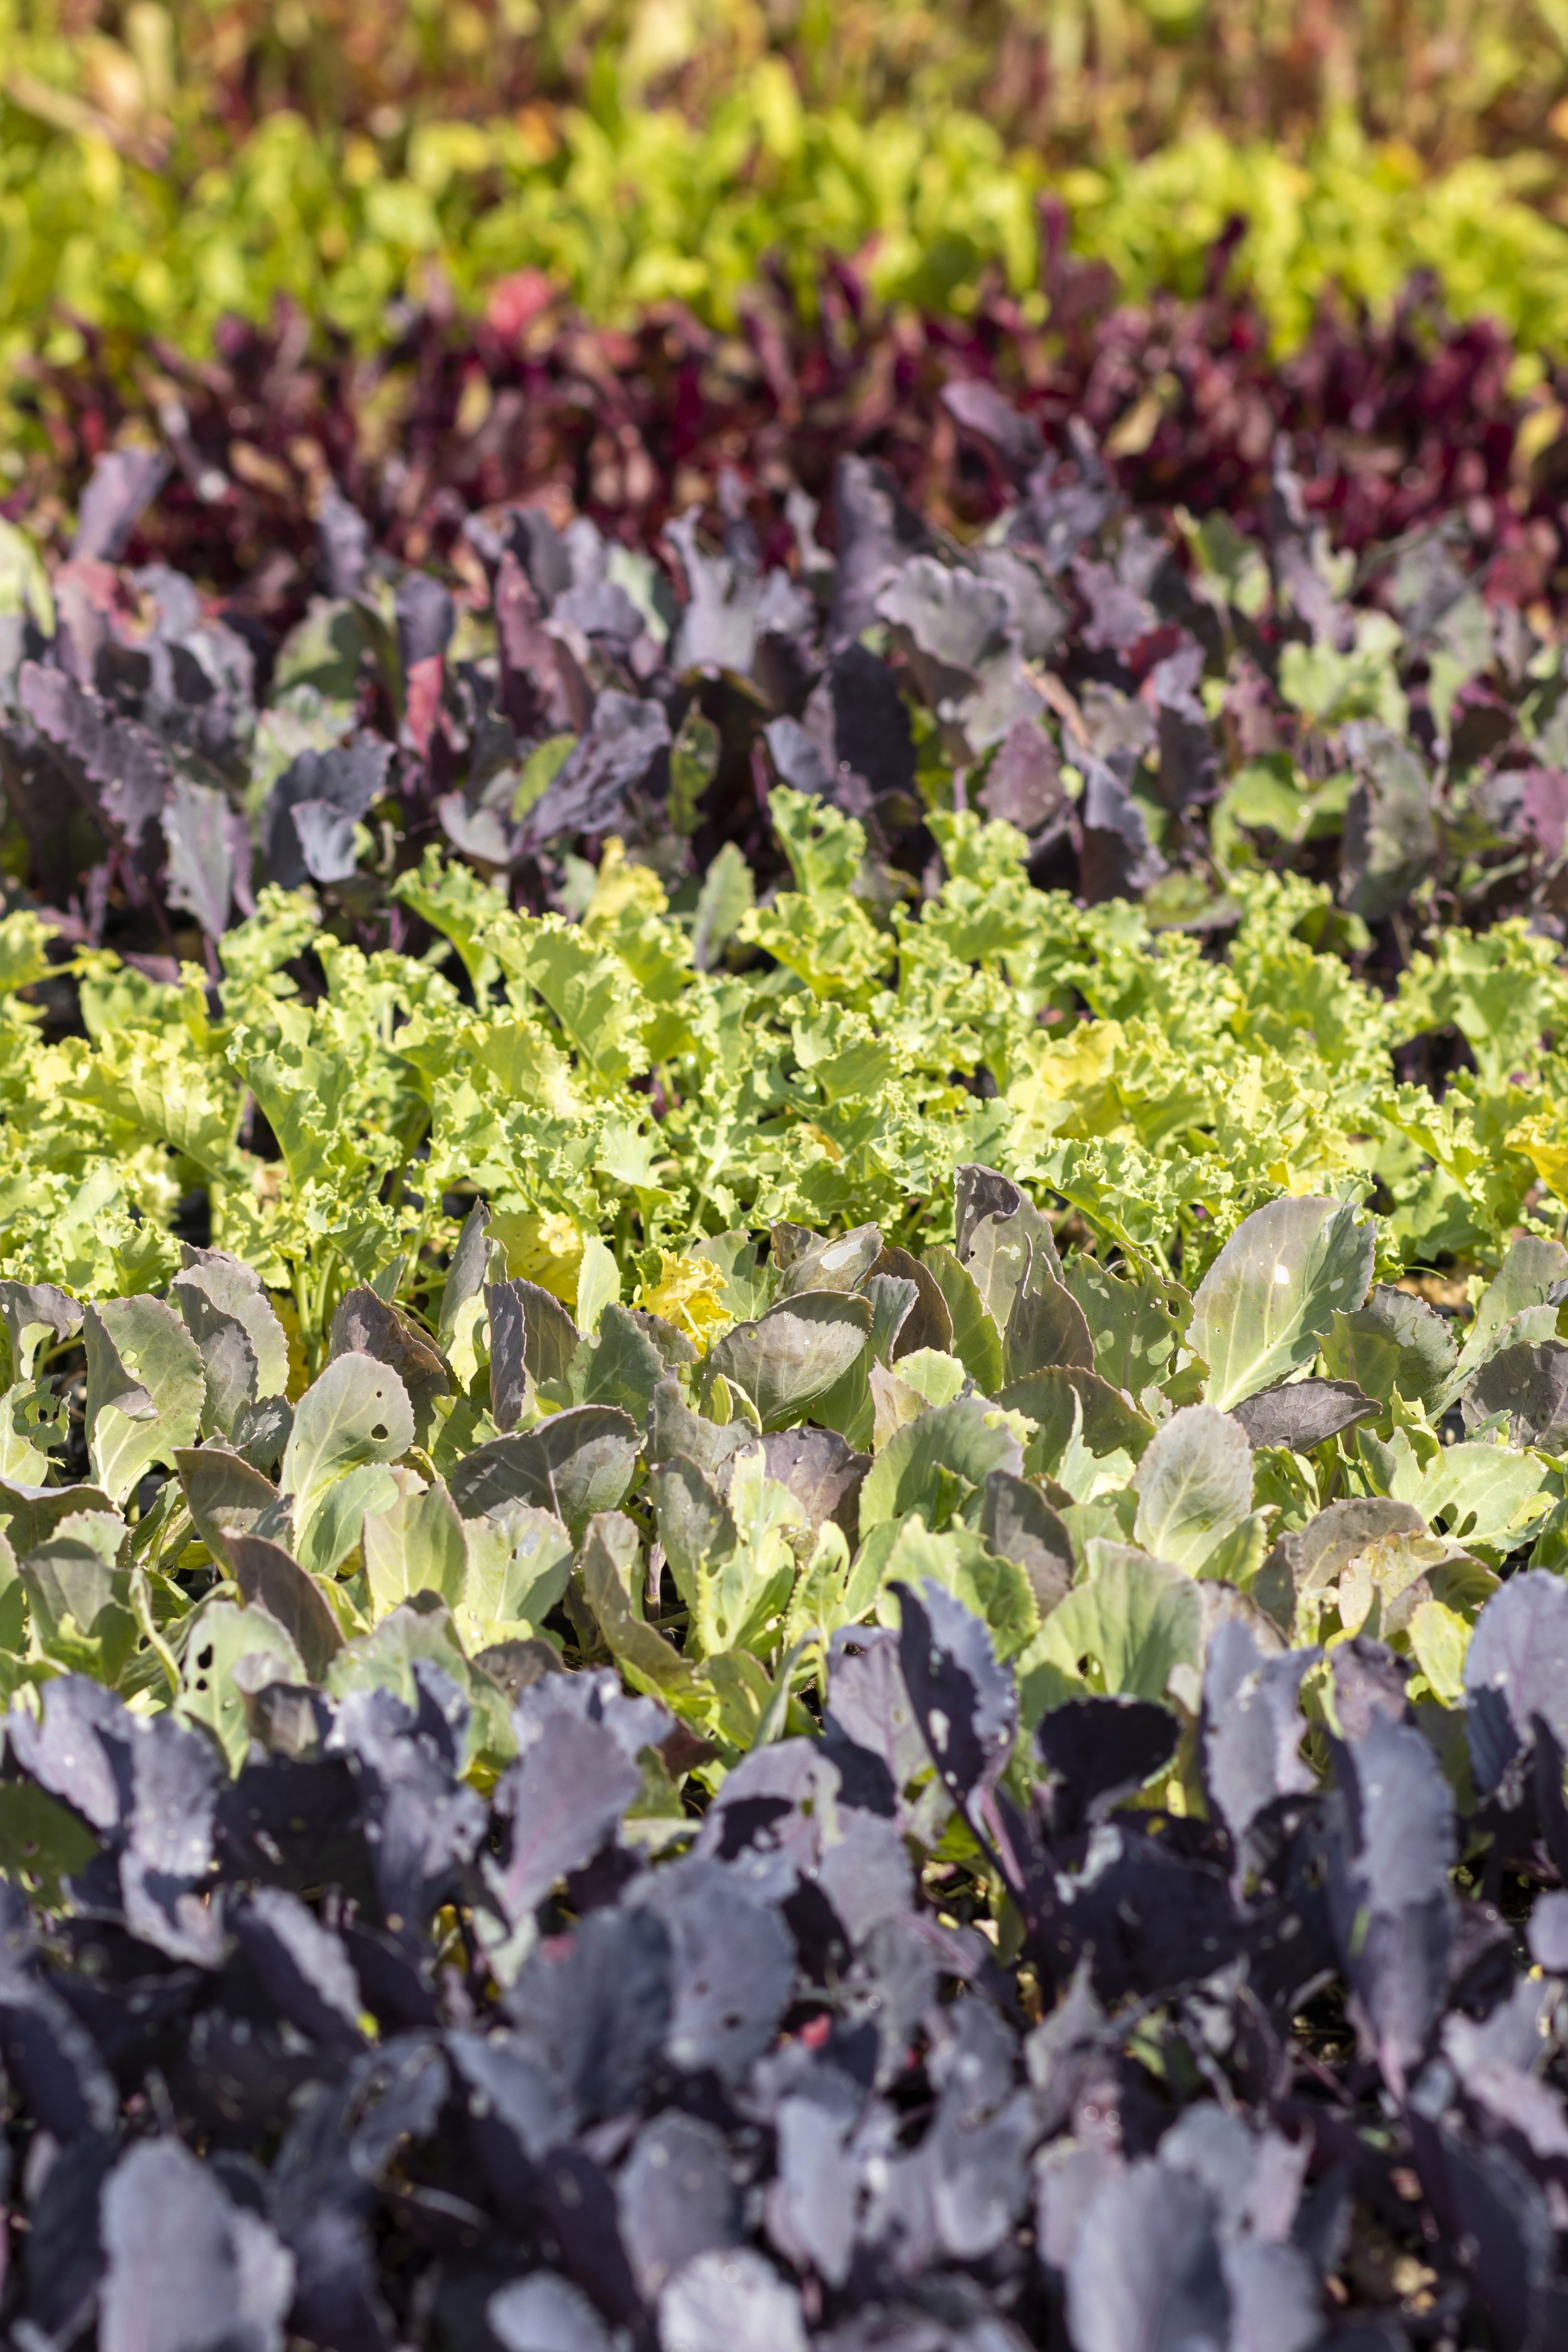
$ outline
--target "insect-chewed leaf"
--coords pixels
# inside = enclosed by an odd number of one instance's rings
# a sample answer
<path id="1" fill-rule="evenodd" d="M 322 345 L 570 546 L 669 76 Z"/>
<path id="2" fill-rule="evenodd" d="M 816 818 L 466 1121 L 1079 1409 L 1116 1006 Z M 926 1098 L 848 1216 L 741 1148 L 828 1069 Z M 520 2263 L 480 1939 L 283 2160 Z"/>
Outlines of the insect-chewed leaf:
<path id="1" fill-rule="evenodd" d="M 812 1406 L 826 1397 L 866 1351 L 871 1328 L 871 1308 L 865 1297 L 829 1292 L 805 1292 L 771 1309 L 760 1321 L 738 1324 L 718 1339 L 706 1360 L 709 1381 L 717 1374 L 741 1390 L 755 1408 L 763 1430 L 779 1430 L 805 1418 Z"/>
<path id="2" fill-rule="evenodd" d="M 396 1461 L 415 1440 L 415 1418 L 408 1393 L 396 1371 L 369 1354 L 354 1351 L 336 1357 L 300 1399 L 282 1463 L 280 1483 L 283 1492 L 294 1497 L 297 1526 L 302 1528 L 332 1483 L 358 1465 Z"/>
<path id="3" fill-rule="evenodd" d="M 983 1393 L 994 1396 L 1003 1384 L 1002 1337 L 970 1270 L 944 1244 L 934 1244 L 926 1250 L 922 1262 L 941 1289 L 952 1322 L 952 1336 L 948 1347 Z"/>
<path id="4" fill-rule="evenodd" d="M 296 2276 L 293 2259 L 260 2214 L 230 2200 L 216 2174 L 171 2137 L 135 2143 L 120 2160 L 103 2189 L 101 2224 L 105 2265 L 100 2294 L 100 2341 L 103 2352 L 144 2352 L 153 2343 L 173 2348 L 226 2342 L 242 2343 L 258 2352 L 280 2352 Z"/>
<path id="5" fill-rule="evenodd" d="M 1485 1790 L 1496 1787 L 1517 1751 L 1531 1741 L 1532 1718 L 1542 1717 L 1562 1748 L 1568 1748 L 1568 1582 L 1546 1570 L 1533 1570 L 1514 1576 L 1486 1602 L 1472 1633 L 1464 1665 L 1468 1743 L 1476 1784 Z"/>
<path id="6" fill-rule="evenodd" d="M 576 1534 L 595 1512 L 616 1510 L 631 1483 L 639 1445 L 637 1426 L 626 1413 L 614 1407 L 584 1404 L 551 1416 L 531 1430 L 490 1441 L 462 1458 L 453 1469 L 449 1484 L 453 1500 L 465 1519 L 479 1517 L 505 1502 L 520 1501 L 554 1513 Z"/>
<path id="7" fill-rule="evenodd" d="M 344 1638 L 333 1612 L 316 1582 L 282 1546 L 252 1534 L 230 1535 L 222 1545 L 247 1609 L 258 1604 L 288 1633 L 299 1652 L 309 1680 L 321 1683 Z"/>
<path id="8" fill-rule="evenodd" d="M 180 1716 L 205 1726 L 216 1737 L 236 1769 L 243 1762 L 249 1741 L 245 1701 L 248 1691 L 261 1689 L 268 1683 L 300 1685 L 309 1680 L 297 1644 L 282 1625 L 259 1605 L 241 1608 L 227 1601 L 208 1601 L 190 1623 L 183 1665 L 182 1690 L 175 1706 Z M 244 1689 L 237 1670 L 246 1666 Z"/>
<path id="9" fill-rule="evenodd" d="M 689 1609 L 695 1609 L 702 1577 L 734 1553 L 739 1541 L 735 1521 L 721 1496 L 695 1464 L 679 1457 L 654 1469 L 648 1479 L 648 1490 L 660 1541 L 680 1595 Z"/>
<path id="10" fill-rule="evenodd" d="M 1310 1360 L 1335 1312 L 1360 1307 L 1370 1281 L 1374 1248 L 1373 1227 L 1356 1223 L 1353 1202 L 1306 1197 L 1277 1200 L 1247 1218 L 1226 1243 L 1194 1295 L 1189 1342 L 1209 1369 L 1205 1400 L 1224 1410 Z"/>
<path id="11" fill-rule="evenodd" d="M 1461 1409 L 1465 1426 L 1470 1430 L 1500 1414 L 1507 1414 L 1510 1443 L 1559 1454 L 1568 1447 L 1568 1345 L 1553 1340 L 1540 1345 L 1516 1344 L 1501 1348 L 1483 1361 L 1462 1393 Z"/>
<path id="12" fill-rule="evenodd" d="M 83 1318 L 88 1366 L 86 1428 L 93 1475 L 116 1502 L 123 1500 L 147 1468 L 156 1462 L 172 1467 L 175 1450 L 195 1443 L 206 1391 L 201 1352 L 176 1314 L 163 1302 L 145 1296 L 106 1300 L 89 1307 Z"/>
<path id="13" fill-rule="evenodd" d="M 1134 1531 L 1137 1542 L 1158 1558 L 1195 1571 L 1252 1507 L 1253 1467 L 1247 1433 L 1237 1419 L 1206 1404 L 1183 1407 L 1157 1430 L 1142 1457 L 1133 1484 L 1139 1499 Z"/>
<path id="14" fill-rule="evenodd" d="M 1046 1706 L 1070 1694 L 1061 1683 L 1082 1685 L 1084 1664 L 1097 1673 L 1106 1691 L 1157 1700 L 1164 1697 L 1173 1672 L 1179 1666 L 1197 1667 L 1202 1656 L 1203 1603 L 1200 1589 L 1190 1576 L 1132 1548 L 1099 1541 L 1089 1580 L 1074 1587 L 1047 1620 L 1018 1663 L 1024 1719 L 1035 1721 Z"/>
<path id="15" fill-rule="evenodd" d="M 1409 1402 L 1432 1403 L 1454 1372 L 1458 1350 L 1449 1324 L 1423 1297 L 1375 1283 L 1362 1307 L 1336 1312 L 1321 1340 L 1323 1359 L 1332 1379 L 1355 1383 L 1368 1396 L 1386 1406 L 1395 1391 Z"/>
<path id="16" fill-rule="evenodd" d="M 1376 1415 L 1377 1406 L 1353 1381 L 1311 1378 L 1278 1384 L 1240 1401 L 1232 1410 L 1253 1448 L 1273 1445 L 1303 1454 L 1361 1421 Z"/>
<path id="17" fill-rule="evenodd" d="M 366 1574 L 375 1614 L 383 1615 L 416 1592 L 435 1591 L 455 1609 L 463 1598 L 468 1569 L 468 1555 L 464 1524 L 445 1485 L 439 1482 L 423 1491 L 414 1491 L 410 1482 L 392 1507 L 365 1517 L 362 1537 Z"/>
<path id="18" fill-rule="evenodd" d="M 861 1534 L 884 1522 L 919 1511 L 931 1528 L 942 1526 L 960 1502 L 998 1468 L 1016 1475 L 1022 1470 L 1022 1454 L 1016 1436 L 1005 1419 L 978 1396 L 960 1396 L 945 1406 L 928 1409 L 894 1433 L 868 1470 L 859 1496 Z"/>
<path id="19" fill-rule="evenodd" d="M 413 1410 L 416 1432 L 428 1433 L 437 1400 L 452 1393 L 451 1371 L 436 1343 L 405 1315 L 365 1286 L 348 1292 L 333 1313 L 329 1338 L 329 1354 L 331 1360 L 356 1351 L 387 1366 L 402 1382 Z"/>
<path id="20" fill-rule="evenodd" d="M 10 1346 L 12 1382 L 24 1382 L 31 1379 L 37 1350 L 47 1340 L 64 1340 L 80 1328 L 84 1312 L 79 1304 L 54 1284 L 32 1285 L 8 1280 L 0 1282 L 0 1319 L 4 1322 Z"/>

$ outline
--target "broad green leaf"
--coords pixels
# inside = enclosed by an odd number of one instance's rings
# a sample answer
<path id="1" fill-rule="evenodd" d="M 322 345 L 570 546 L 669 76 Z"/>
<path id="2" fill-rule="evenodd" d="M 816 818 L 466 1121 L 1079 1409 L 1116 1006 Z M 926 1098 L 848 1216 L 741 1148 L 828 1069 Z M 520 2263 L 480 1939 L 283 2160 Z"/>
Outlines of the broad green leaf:
<path id="1" fill-rule="evenodd" d="M 201 1352 L 175 1313 L 161 1300 L 142 1297 L 108 1299 L 87 1307 L 84 1318 L 87 1367 L 86 1426 L 92 1475 L 115 1502 L 125 1499 L 144 1472 L 155 1463 L 172 1468 L 176 1450 L 195 1444 L 206 1392 Z"/>
<path id="2" fill-rule="evenodd" d="M 234 1772 L 242 1767 L 250 1740 L 244 1706 L 247 1693 L 265 1689 L 268 1682 L 306 1682 L 306 1666 L 282 1625 L 263 1608 L 237 1609 L 234 1601 L 205 1601 L 188 1626 L 179 1696 L 173 1706 L 192 1724 L 205 1724 L 221 1747 Z M 239 1667 L 245 1667 L 245 1687 L 240 1677 Z"/>
<path id="3" fill-rule="evenodd" d="M 312 1575 L 330 1576 L 358 1544 L 366 1515 L 384 1511 L 395 1504 L 399 1486 L 394 1471 L 384 1464 L 362 1462 L 319 1491 L 312 1506 L 300 1519 L 295 1535 L 295 1549 L 303 1567 Z"/>
<path id="4" fill-rule="evenodd" d="M 1209 1369 L 1205 1400 L 1224 1411 L 1311 1360 L 1336 1312 L 1352 1312 L 1362 1305 L 1370 1281 L 1375 1240 L 1371 1223 L 1357 1223 L 1353 1203 L 1308 1196 L 1277 1201 L 1246 1219 L 1224 1247 L 1194 1295 L 1189 1341 Z"/>
<path id="5" fill-rule="evenodd" d="M 285 1630 L 299 1652 L 307 1678 L 314 1684 L 324 1681 L 329 1666 L 342 1643 L 342 1635 L 328 1601 L 309 1573 L 279 1544 L 248 1533 L 229 1538 L 224 1549 L 246 1609 L 259 1606 Z"/>
<path id="6" fill-rule="evenodd" d="M 1131 1548 L 1097 1541 L 1089 1580 L 1075 1587 L 1050 1615 L 1018 1663 L 1021 1716 L 1029 1723 L 1061 1693 L 1058 1676 L 1078 1685 L 1157 1700 L 1165 1696 L 1173 1672 L 1181 1665 L 1196 1669 L 1202 1660 L 1203 1600 L 1198 1585 L 1182 1571 Z"/>
<path id="7" fill-rule="evenodd" d="M 639 1423 L 647 1418 L 654 1391 L 666 1373 L 666 1363 L 657 1346 L 626 1309 L 608 1300 L 603 1305 L 596 1338 L 584 1343 L 575 1366 L 581 1403 L 620 1407 Z"/>
<path id="8" fill-rule="evenodd" d="M 351 1469 L 370 1463 L 389 1463 L 398 1459 L 414 1441 L 414 1416 L 407 1391 L 395 1372 L 373 1357 L 355 1351 L 335 1358 L 299 1401 L 281 1467 L 281 1490 L 294 1498 L 297 1520 L 302 1524 L 313 1513 L 327 1487 Z"/>
<path id="9" fill-rule="evenodd" d="M 468 1562 L 464 1524 L 443 1482 L 419 1490 L 406 1473 L 393 1473 L 400 1490 L 394 1505 L 365 1517 L 362 1532 L 365 1571 L 375 1617 L 381 1617 L 416 1591 L 435 1591 L 455 1611 L 465 1596 Z"/>
<path id="10" fill-rule="evenodd" d="M 1336 1312 L 1321 1343 L 1324 1361 L 1331 1377 L 1356 1381 L 1365 1394 L 1387 1406 L 1395 1391 L 1408 1402 L 1432 1404 L 1454 1373 L 1458 1351 L 1448 1323 L 1421 1297 L 1379 1283 L 1373 1286 L 1363 1306 L 1347 1312 Z"/>
<path id="11" fill-rule="evenodd" d="M 916 1420 L 896 1432 L 868 1472 L 860 1491 L 859 1519 L 862 1535 L 881 1523 L 919 1511 L 928 1526 L 940 1529 L 994 1469 L 1017 1474 L 1023 1468 L 1022 1447 L 1005 1415 L 976 1395 L 922 1412 Z"/>
<path id="12" fill-rule="evenodd" d="M 1003 1384 L 1001 1336 L 970 1271 L 961 1264 L 952 1250 L 942 1244 L 933 1244 L 924 1252 L 923 1262 L 940 1285 L 952 1324 L 952 1349 L 983 1393 L 994 1396 Z"/>
<path id="13" fill-rule="evenodd" d="M 693 1670 L 660 1632 L 644 1622 L 634 1607 L 634 1593 L 641 1565 L 641 1550 L 635 1525 L 616 1510 L 598 1514 L 590 1523 L 581 1554 L 584 1593 L 613 1656 L 635 1688 L 664 1697 L 669 1704 L 690 1703 L 693 1692 Z"/>
<path id="14" fill-rule="evenodd" d="M 1139 1498 L 1134 1530 L 1136 1543 L 1155 1557 L 1196 1573 L 1219 1543 L 1237 1528 L 1251 1509 L 1253 1495 L 1253 1453 L 1244 1430 L 1233 1417 L 1205 1404 L 1181 1408 L 1155 1432 L 1142 1457 L 1132 1484 Z"/>
<path id="15" fill-rule="evenodd" d="M 467 1551 L 467 1573 L 462 1601 L 456 1613 L 460 1632 L 473 1649 L 500 1638 L 498 1628 L 541 1625 L 563 1595 L 572 1566 L 573 1546 L 569 1531 L 554 1515 L 526 1504 L 510 1501 L 483 1516 L 462 1522 Z"/>
<path id="16" fill-rule="evenodd" d="M 1089 1328 L 1094 1353 L 1093 1369 L 1112 1386 L 1135 1397 L 1164 1377 L 1173 1347 L 1185 1331 L 1192 1303 L 1180 1285 L 1145 1271 L 1131 1276 L 1105 1268 L 1085 1252 L 1067 1263 L 1062 1280 L 1082 1309 Z"/>
<path id="17" fill-rule="evenodd" d="M 863 1297 L 807 1291 L 770 1310 L 759 1322 L 737 1324 L 716 1343 L 708 1359 L 708 1380 L 719 1375 L 750 1397 L 764 1431 L 781 1429 L 805 1418 L 832 1391 L 866 1351 L 871 1326 L 871 1308 Z"/>
<path id="18" fill-rule="evenodd" d="M 595 1513 L 614 1513 L 631 1485 L 640 1444 L 636 1423 L 617 1407 L 581 1406 L 550 1416 L 531 1431 L 490 1440 L 457 1462 L 447 1480 L 453 1499 L 465 1519 L 485 1515 L 506 1502 L 521 1502 L 552 1513 L 578 1534 Z"/>
<path id="19" fill-rule="evenodd" d="M 278 1493 L 270 1481 L 230 1448 L 211 1444 L 199 1448 L 178 1450 L 175 1465 L 197 1532 L 215 1557 L 221 1558 L 223 1538 L 248 1532 L 261 1515 L 278 1504 Z"/>

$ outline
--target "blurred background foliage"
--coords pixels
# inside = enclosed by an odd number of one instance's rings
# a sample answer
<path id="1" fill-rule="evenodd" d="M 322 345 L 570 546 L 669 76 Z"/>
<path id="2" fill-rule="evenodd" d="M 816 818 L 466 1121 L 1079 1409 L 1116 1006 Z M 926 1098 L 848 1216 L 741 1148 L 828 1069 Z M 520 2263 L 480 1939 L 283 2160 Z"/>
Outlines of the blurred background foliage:
<path id="1" fill-rule="evenodd" d="M 1211 245 L 1233 215 L 1247 223 L 1230 261 L 1285 347 L 1301 339 L 1325 288 L 1384 306 L 1413 268 L 1432 269 L 1456 314 L 1494 313 L 1527 351 L 1568 344 L 1568 0 L 960 0 L 939 10 L 907 0 L 455 0 L 0 1 L 0 370 L 13 385 L 36 357 L 68 363 L 95 333 L 202 351 L 224 312 L 264 320 L 280 297 L 368 346 L 385 334 L 389 305 L 477 305 L 498 282 L 541 270 L 597 320 L 673 297 L 724 327 L 764 257 L 776 254 L 805 296 L 825 249 L 857 257 L 876 297 L 963 313 L 1000 278 L 1037 314 L 1042 193 L 1063 200 L 1078 252 L 1110 262 L 1128 292 L 1198 289 Z"/>

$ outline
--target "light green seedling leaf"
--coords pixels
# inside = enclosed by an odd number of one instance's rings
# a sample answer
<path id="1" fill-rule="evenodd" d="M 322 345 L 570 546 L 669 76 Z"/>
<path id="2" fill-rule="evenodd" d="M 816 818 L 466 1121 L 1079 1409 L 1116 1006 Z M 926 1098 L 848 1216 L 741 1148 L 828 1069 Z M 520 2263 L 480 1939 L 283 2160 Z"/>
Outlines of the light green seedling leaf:
<path id="1" fill-rule="evenodd" d="M 415 1592 L 436 1591 L 455 1612 L 464 1599 L 469 1566 L 464 1524 L 443 1481 L 422 1490 L 406 1472 L 387 1474 L 396 1481 L 397 1499 L 389 1507 L 366 1517 L 362 1527 L 364 1565 L 375 1618 L 381 1618 Z"/>
<path id="2" fill-rule="evenodd" d="M 874 1530 L 863 1548 L 866 1561 L 857 1561 L 857 1580 L 865 1565 L 874 1559 L 878 1568 L 877 1614 L 883 1623 L 899 1622 L 898 1601 L 889 1588 L 900 1583 L 918 1591 L 931 1580 L 941 1584 L 988 1626 L 998 1657 L 1005 1661 L 1023 1652 L 1039 1628 L 1039 1611 L 1025 1570 L 1015 1562 L 994 1556 L 979 1535 L 961 1524 L 933 1532 L 917 1511 L 895 1525 L 889 1522 Z"/>
<path id="3" fill-rule="evenodd" d="M 1073 1589 L 1049 1616 L 1018 1663 L 1022 1717 L 1029 1725 L 1063 1694 L 1062 1684 L 1158 1700 L 1164 1697 L 1173 1672 L 1182 1665 L 1196 1669 L 1201 1662 L 1203 1602 L 1199 1586 L 1181 1571 L 1134 1549 L 1094 1539 L 1089 1580 Z"/>
<path id="4" fill-rule="evenodd" d="M 972 1395 L 924 1412 L 892 1435 L 867 1475 L 860 1495 L 859 1523 L 863 1534 L 882 1523 L 919 1510 L 928 1527 L 942 1528 L 963 1501 L 997 1468 L 1017 1475 L 1023 1470 L 1023 1448 L 1005 1417 L 981 1397 Z"/>
<path id="5" fill-rule="evenodd" d="M 756 903 L 753 877 L 744 856 L 733 843 L 725 843 L 707 869 L 696 909 L 692 937 L 693 958 L 699 972 L 711 969 Z"/>
<path id="6" fill-rule="evenodd" d="M 463 1522 L 468 1564 L 462 1602 L 455 1612 L 460 1631 L 472 1652 L 502 1637 L 500 1628 L 541 1625 L 565 1591 L 574 1555 L 570 1531 L 554 1514 L 523 1503 L 509 1501 L 480 1517 Z"/>
<path id="7" fill-rule="evenodd" d="M 1001 1334 L 983 1298 L 973 1275 L 944 1244 L 935 1244 L 924 1251 L 922 1263 L 931 1271 L 942 1293 L 952 1324 L 952 1351 L 983 1393 L 994 1397 L 1003 1383 Z"/>
<path id="8" fill-rule="evenodd" d="M 612 1654 L 633 1687 L 690 1712 L 694 1695 L 693 1670 L 661 1633 L 642 1621 L 633 1607 L 633 1592 L 641 1567 L 641 1549 L 636 1525 L 616 1510 L 600 1513 L 590 1523 L 582 1553 L 584 1593 Z"/>
<path id="9" fill-rule="evenodd" d="M 387 1510 L 395 1504 L 399 1491 L 395 1475 L 386 1465 L 361 1463 L 320 1493 L 313 1507 L 300 1524 L 295 1544 L 300 1562 L 311 1575 L 331 1576 L 359 1542 L 365 1516 Z"/>
<path id="10" fill-rule="evenodd" d="M 1253 1451 L 1238 1421 L 1209 1405 L 1183 1407 L 1157 1430 L 1145 1451 L 1131 1483 L 1139 1498 L 1133 1534 L 1138 1544 L 1157 1558 L 1195 1573 L 1221 1541 L 1235 1530 L 1251 1509 L 1253 1492 Z"/>
<path id="11" fill-rule="evenodd" d="M 575 1321 L 578 1330 L 590 1337 L 597 1334 L 605 1307 L 619 1303 L 621 1284 L 619 1269 L 612 1251 L 598 1235 L 590 1235 L 585 1241 L 577 1276 Z"/>
<path id="12" fill-rule="evenodd" d="M 173 1468 L 176 1450 L 195 1444 L 206 1392 L 205 1371 L 199 1349 L 172 1308 L 151 1297 L 108 1299 L 87 1308 L 84 1318 L 87 1366 L 86 1427 L 93 1475 L 116 1503 L 123 1500 L 153 1463 Z"/>
<path id="13" fill-rule="evenodd" d="M 1372 1223 L 1357 1224 L 1353 1203 L 1316 1197 L 1274 1201 L 1245 1220 L 1222 1250 L 1195 1294 L 1188 1343 L 1209 1368 L 1205 1401 L 1225 1411 L 1311 1360 L 1336 1312 L 1349 1313 L 1363 1305 L 1371 1277 L 1375 1243 Z"/>
<path id="14" fill-rule="evenodd" d="M 1462 1705 L 1464 1697 L 1464 1664 L 1473 1627 L 1465 1618 L 1438 1601 L 1427 1600 L 1420 1602 L 1412 1614 L 1409 1628 L 1410 1648 L 1436 1698 L 1449 1709 Z"/>
<path id="15" fill-rule="evenodd" d="M 415 1440 L 414 1411 L 402 1380 L 387 1365 L 357 1350 L 335 1358 L 299 1401 L 281 1467 L 280 1489 L 294 1498 L 297 1521 L 302 1524 L 310 1517 L 327 1488 L 353 1467 L 396 1461 Z"/>

